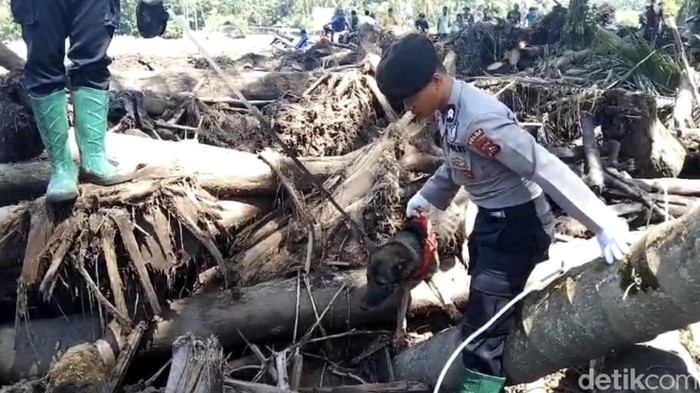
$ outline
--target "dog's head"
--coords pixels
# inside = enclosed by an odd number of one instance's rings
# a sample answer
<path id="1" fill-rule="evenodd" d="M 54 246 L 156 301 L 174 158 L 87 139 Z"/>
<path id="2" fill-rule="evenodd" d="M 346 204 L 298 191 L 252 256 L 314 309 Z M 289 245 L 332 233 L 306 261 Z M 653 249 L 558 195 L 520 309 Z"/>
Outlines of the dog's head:
<path id="1" fill-rule="evenodd" d="M 407 249 L 406 245 L 399 242 L 389 242 L 378 249 L 371 255 L 367 271 L 367 287 L 365 295 L 362 302 L 362 308 L 367 309 L 376 307 L 380 305 L 394 293 L 401 283 L 410 277 L 413 269 L 421 261 L 416 261 L 418 255 L 413 251 Z"/>

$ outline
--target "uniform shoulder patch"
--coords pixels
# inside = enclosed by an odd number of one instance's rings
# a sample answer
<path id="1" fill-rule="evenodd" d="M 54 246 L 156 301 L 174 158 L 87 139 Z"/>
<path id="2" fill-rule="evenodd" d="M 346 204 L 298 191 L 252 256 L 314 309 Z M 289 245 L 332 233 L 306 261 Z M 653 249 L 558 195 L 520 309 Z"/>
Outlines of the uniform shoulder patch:
<path id="1" fill-rule="evenodd" d="M 452 124 L 455 120 L 457 116 L 457 110 L 454 104 L 449 104 L 446 109 L 445 112 L 445 120 L 446 124 Z"/>
<path id="2" fill-rule="evenodd" d="M 501 147 L 496 143 L 489 138 L 481 128 L 479 128 L 470 133 L 468 139 L 467 144 L 473 147 L 477 150 L 490 158 L 494 158 L 501 151 Z"/>

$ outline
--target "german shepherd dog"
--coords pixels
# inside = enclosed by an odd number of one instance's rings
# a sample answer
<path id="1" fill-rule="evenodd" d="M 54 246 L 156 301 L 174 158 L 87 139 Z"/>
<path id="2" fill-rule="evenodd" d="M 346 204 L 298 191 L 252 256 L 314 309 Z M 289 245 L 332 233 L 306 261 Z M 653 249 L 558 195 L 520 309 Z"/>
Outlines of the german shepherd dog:
<path id="1" fill-rule="evenodd" d="M 402 291 L 401 300 L 397 317 L 397 339 L 406 335 L 406 316 L 411 290 L 424 280 L 440 301 L 443 307 L 456 323 L 462 317 L 450 298 L 444 295 L 432 280 L 439 267 L 439 262 L 436 237 L 427 218 L 422 216 L 409 218 L 393 239 L 375 250 L 371 255 L 367 270 L 367 290 L 363 299 L 363 309 L 378 307 L 398 289 Z"/>

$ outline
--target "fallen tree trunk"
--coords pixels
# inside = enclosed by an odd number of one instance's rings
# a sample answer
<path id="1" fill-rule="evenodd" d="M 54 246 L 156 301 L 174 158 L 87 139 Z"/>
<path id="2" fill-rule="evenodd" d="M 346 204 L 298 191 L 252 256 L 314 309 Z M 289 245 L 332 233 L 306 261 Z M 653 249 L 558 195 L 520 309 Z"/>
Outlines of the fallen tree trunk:
<path id="1" fill-rule="evenodd" d="M 189 142 L 162 141 L 122 134 L 108 133 L 106 142 L 108 158 L 128 168 L 134 168 L 140 165 L 157 165 L 177 168 L 176 175 L 196 175 L 198 181 L 204 188 L 220 198 L 235 196 L 269 194 L 276 192 L 278 185 L 275 174 L 269 166 L 254 154 Z M 44 194 L 50 175 L 50 164 L 44 160 L 17 164 L 0 164 L 0 205 L 5 205 L 19 201 L 37 198 Z M 331 157 L 309 157 L 300 159 L 310 172 L 321 179 L 347 167 L 363 150 L 359 150 L 343 156 Z M 281 164 L 285 170 L 296 172 L 296 167 L 290 158 L 281 159 Z M 78 149 L 71 130 L 71 149 L 75 160 L 79 157 Z M 308 190 L 310 186 L 301 179 L 297 186 L 302 190 Z"/>
<path id="2" fill-rule="evenodd" d="M 598 109 L 596 116 L 599 121 L 605 140 L 620 142 L 620 154 L 622 158 L 631 158 L 635 160 L 635 170 L 631 174 L 635 177 L 677 177 L 683 168 L 686 156 L 686 150 L 678 139 L 662 124 L 657 115 L 657 105 L 654 98 L 642 93 L 634 93 L 621 89 L 610 89 L 605 92 L 597 104 Z"/>
<path id="3" fill-rule="evenodd" d="M 278 189 L 277 177 L 271 168 L 255 154 L 189 142 L 164 141 L 122 134 L 108 133 L 106 142 L 108 159 L 130 168 L 145 165 L 161 166 L 174 168 L 173 175 L 190 176 L 196 175 L 198 183 L 206 190 L 222 199 L 246 196 L 274 194 Z M 25 163 L 7 164 L 0 164 L 0 206 L 11 204 L 40 197 L 44 194 L 50 177 L 50 167 L 48 161 L 34 161 Z M 322 180 L 348 167 L 354 160 L 367 152 L 370 145 L 341 156 L 315 157 L 299 157 L 300 160 L 317 179 Z M 434 165 L 439 165 L 435 158 L 418 154 L 413 154 L 402 159 L 403 168 L 409 171 L 428 172 L 432 170 Z M 279 163 L 285 172 L 298 173 L 296 165 L 288 158 L 281 158 Z M 311 190 L 312 185 L 303 178 L 298 178 L 294 185 L 301 191 Z M 75 159 L 79 157 L 78 149 L 71 130 L 71 150 Z M 221 165 L 222 161 L 231 165 Z"/>
<path id="4" fill-rule="evenodd" d="M 20 71 L 24 68 L 25 62 L 22 58 L 13 51 L 6 45 L 0 42 L 0 66 L 1 66 L 9 71 Z"/>
<path id="5" fill-rule="evenodd" d="M 208 294 L 197 295 L 171 303 L 171 308 L 161 315 L 162 319 L 155 327 L 149 351 L 161 354 L 167 353 L 176 338 L 187 333 L 199 336 L 216 335 L 225 349 L 244 345 L 248 342 L 270 342 L 291 337 L 295 328 L 297 279 L 287 279 L 267 282 L 251 287 L 236 290 L 236 297 L 231 290 Z M 20 326 L 16 331 L 14 325 L 0 326 L 0 382 L 7 383 L 28 377 L 44 375 L 56 351 L 87 341 L 100 334 L 99 316 L 85 317 L 77 315 L 64 318 L 31 321 L 29 326 Z M 399 301 L 397 293 L 379 307 L 364 311 L 361 306 L 366 284 L 366 274 L 364 270 L 356 270 L 317 280 L 311 279 L 311 291 L 317 310 L 325 309 L 338 291 L 345 291 L 336 301 L 323 320 L 323 326 L 329 331 L 344 330 L 359 326 L 365 326 L 383 323 L 393 324 Z M 458 305 L 465 303 L 467 292 L 467 275 L 464 266 L 457 263 L 450 269 L 436 274 L 435 279 L 438 286 Z M 422 283 L 411 291 L 412 300 L 410 310 L 412 314 L 424 315 L 441 309 L 438 300 L 426 284 Z M 307 296 L 299 298 L 298 330 L 303 331 L 311 327 L 316 321 L 314 307 Z"/>
<path id="6" fill-rule="evenodd" d="M 649 342 L 641 343 L 619 353 L 613 353 L 605 357 L 599 370 L 589 371 L 588 375 L 581 376 L 579 388 L 587 390 L 591 388 L 600 393 L 608 393 L 619 392 L 620 382 L 627 385 L 623 388 L 630 392 L 642 392 L 648 389 L 673 393 L 685 393 L 696 392 L 699 383 L 697 365 L 681 342 L 681 338 L 678 329 L 661 334 Z M 595 378 L 601 375 L 613 376 L 617 375 L 622 376 L 622 380 L 615 378 L 615 387 L 611 382 Z M 643 375 L 643 379 L 637 378 Z"/>
<path id="7" fill-rule="evenodd" d="M 505 367 L 510 383 L 529 382 L 566 367 L 581 365 L 587 361 L 650 339 L 663 332 L 678 329 L 700 320 L 700 285 L 700 260 L 697 256 L 700 251 L 700 244 L 696 240 L 700 232 L 700 208 L 696 208 L 679 219 L 658 225 L 650 230 L 634 245 L 628 258 L 617 266 L 608 267 L 599 259 L 571 271 L 545 288 L 526 296 L 521 319 L 506 341 Z M 396 378 L 422 381 L 434 386 L 441 369 L 461 341 L 459 328 L 451 328 L 400 354 L 394 361 Z M 459 356 L 452 366 L 442 387 L 446 391 L 453 391 L 459 382 L 462 366 Z"/>
<path id="8" fill-rule="evenodd" d="M 212 70 L 195 70 L 189 69 L 180 71 L 142 71 L 116 72 L 112 74 L 110 89 L 116 90 L 136 90 L 160 96 L 168 96 L 185 92 L 192 92 L 194 88 L 198 87 L 197 94 L 204 96 L 220 96 L 222 91 L 228 91 L 228 85 Z M 248 100 L 275 100 L 287 95 L 300 96 L 308 85 L 311 74 L 306 72 L 264 72 L 254 71 L 242 73 L 231 79 L 235 84 L 235 88 L 243 94 Z"/>
<path id="9" fill-rule="evenodd" d="M 700 196 L 700 179 L 665 178 L 661 178 L 657 179 L 633 179 L 632 182 L 647 192 L 658 192 L 663 194 L 664 191 L 670 194 L 689 196 Z"/>
<path id="10" fill-rule="evenodd" d="M 595 128 L 593 118 L 589 115 L 581 116 L 581 129 L 586 162 L 586 166 L 587 170 L 585 179 L 587 184 L 596 194 L 600 195 L 604 188 L 604 176 L 603 167 L 597 142 L 596 143 Z"/>

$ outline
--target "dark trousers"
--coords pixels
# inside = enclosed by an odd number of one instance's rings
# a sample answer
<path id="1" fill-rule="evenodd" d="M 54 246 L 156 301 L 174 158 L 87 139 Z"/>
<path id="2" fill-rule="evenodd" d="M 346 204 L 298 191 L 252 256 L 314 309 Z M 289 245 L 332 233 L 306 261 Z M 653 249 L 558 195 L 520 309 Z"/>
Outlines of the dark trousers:
<path id="1" fill-rule="evenodd" d="M 329 37 L 331 42 L 333 42 L 334 38 L 334 31 L 330 24 L 323 26 L 324 33 L 325 32 Z"/>
<path id="2" fill-rule="evenodd" d="M 479 209 L 468 245 L 470 254 L 469 273 L 471 277 L 468 302 L 462 327 L 463 340 L 468 337 L 488 321 L 524 289 L 527 279 L 537 263 L 548 259 L 548 251 L 554 235 L 554 219 L 549 205 L 543 195 L 525 204 L 498 210 Z M 465 367 L 481 373 L 494 376 L 505 377 L 503 366 L 505 339 L 514 326 L 516 318 L 520 311 L 520 303 L 506 312 L 488 329 L 469 344 L 462 353 L 463 361 Z"/>
<path id="3" fill-rule="evenodd" d="M 71 85 L 75 87 L 80 86 L 104 90 L 109 88 L 109 74 L 108 65 L 112 62 L 106 53 L 119 22 L 120 10 L 120 0 L 10 0 L 13 17 L 22 27 L 22 35 L 27 47 L 27 61 L 24 71 L 24 83 L 31 96 L 44 96 L 66 88 L 66 71 L 64 64 L 66 38 L 69 38 L 68 58 L 73 62 L 68 71 Z"/>

